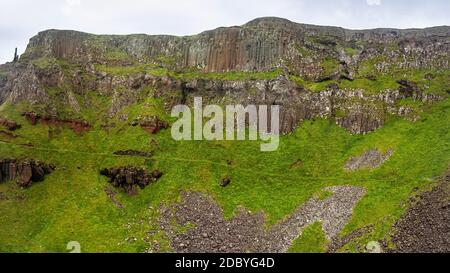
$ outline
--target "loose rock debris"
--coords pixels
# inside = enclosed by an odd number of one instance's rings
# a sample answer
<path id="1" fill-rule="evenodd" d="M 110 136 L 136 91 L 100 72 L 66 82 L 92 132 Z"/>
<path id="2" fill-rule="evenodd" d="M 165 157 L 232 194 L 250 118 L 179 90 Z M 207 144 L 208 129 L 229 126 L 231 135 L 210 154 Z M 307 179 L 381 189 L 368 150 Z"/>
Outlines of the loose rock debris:
<path id="1" fill-rule="evenodd" d="M 330 198 L 323 200 L 312 198 L 297 209 L 288 217 L 267 230 L 265 224 L 264 214 L 261 212 L 253 214 L 242 208 L 237 212 L 236 216 L 229 220 L 224 219 L 223 212 L 219 205 L 210 197 L 194 192 L 183 192 L 182 201 L 171 206 L 162 207 L 160 222 L 162 228 L 168 236 L 172 247 L 175 252 L 194 253 L 206 252 L 211 253 L 223 253 L 268 252 L 273 253 L 286 252 L 292 243 L 300 234 L 304 227 L 317 221 L 321 221 L 326 237 L 330 240 L 335 239 L 351 217 L 353 207 L 364 194 L 366 190 L 362 187 L 348 186 L 327 187 L 333 194 Z M 180 225 L 188 228 L 183 232 L 179 232 Z"/>

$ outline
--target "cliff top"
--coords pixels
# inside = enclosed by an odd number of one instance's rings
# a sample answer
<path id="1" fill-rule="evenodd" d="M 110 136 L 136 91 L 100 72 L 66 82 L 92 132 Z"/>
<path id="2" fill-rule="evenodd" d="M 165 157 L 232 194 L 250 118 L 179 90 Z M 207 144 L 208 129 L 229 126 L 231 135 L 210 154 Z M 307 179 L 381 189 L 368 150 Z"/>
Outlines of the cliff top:
<path id="1" fill-rule="evenodd" d="M 336 26 L 328 26 L 316 25 L 293 22 L 285 18 L 273 17 L 261 17 L 252 20 L 240 26 L 219 27 L 215 29 L 205 31 L 198 34 L 180 36 L 165 34 L 149 34 L 141 33 L 121 35 L 111 34 L 94 34 L 73 30 L 50 29 L 39 32 L 36 36 L 52 34 L 60 32 L 65 32 L 74 35 L 89 36 L 87 35 L 128 37 L 145 37 L 149 36 L 168 37 L 190 37 L 212 32 L 219 30 L 231 29 L 235 28 L 240 29 L 246 28 L 267 29 L 279 29 L 294 30 L 306 32 L 313 31 L 326 32 L 335 31 L 349 35 L 356 33 L 374 33 L 378 34 L 387 33 L 394 33 L 400 36 L 407 36 L 413 34 L 423 36 L 450 36 L 450 26 L 442 25 L 444 26 L 436 26 L 425 28 L 410 28 L 406 29 L 388 28 L 360 29 L 348 29 Z"/>

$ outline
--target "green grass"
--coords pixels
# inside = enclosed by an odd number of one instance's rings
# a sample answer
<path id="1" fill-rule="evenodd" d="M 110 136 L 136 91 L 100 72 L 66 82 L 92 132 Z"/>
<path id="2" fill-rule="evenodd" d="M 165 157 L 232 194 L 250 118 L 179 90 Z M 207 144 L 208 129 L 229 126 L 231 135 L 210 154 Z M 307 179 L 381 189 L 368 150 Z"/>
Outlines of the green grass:
<path id="1" fill-rule="evenodd" d="M 333 192 L 329 190 L 324 190 L 322 189 L 313 196 L 319 200 L 325 200 L 332 196 L 333 194 Z"/>
<path id="2" fill-rule="evenodd" d="M 328 76 L 333 74 L 337 71 L 339 67 L 339 63 L 335 59 L 331 58 L 327 58 L 324 60 L 323 61 L 321 65 L 324 70 L 323 75 Z"/>
<path id="3" fill-rule="evenodd" d="M 308 49 L 303 46 L 297 44 L 295 45 L 294 46 L 297 51 L 301 56 L 302 57 L 308 57 L 312 55 L 312 52 Z"/>
<path id="4" fill-rule="evenodd" d="M 388 89 L 394 90 L 399 88 L 398 80 L 405 78 L 417 82 L 421 90 L 426 93 L 431 93 L 445 96 L 447 91 L 450 90 L 450 72 L 447 70 L 442 71 L 430 70 L 394 70 L 389 73 L 383 74 L 376 73 L 374 65 L 386 59 L 382 56 L 365 61 L 359 66 L 357 75 L 353 81 L 347 80 L 328 80 L 319 82 L 309 81 L 296 75 L 289 75 L 289 79 L 293 82 L 312 91 L 318 92 L 326 90 L 329 85 L 336 84 L 343 89 L 361 89 L 369 93 L 378 93 Z M 157 76 L 168 76 L 179 80 L 205 79 L 231 81 L 246 80 L 271 80 L 283 74 L 282 69 L 275 69 L 271 71 L 245 72 L 246 71 L 213 72 L 205 73 L 195 68 L 186 68 L 180 71 L 171 70 L 163 65 L 161 66 L 154 64 L 142 64 L 122 66 L 116 66 L 96 64 L 94 69 L 116 76 L 127 76 L 142 73 Z M 330 76 L 338 70 L 339 64 L 335 59 L 327 58 L 322 61 L 323 73 L 324 76 Z M 175 62 L 173 58 L 161 57 L 162 61 L 171 63 Z M 426 74 L 431 74 L 435 77 L 431 80 L 425 80 Z M 375 77 L 375 80 L 368 79 L 369 76 Z"/>
<path id="5" fill-rule="evenodd" d="M 58 61 L 54 58 L 45 57 L 41 57 L 37 59 L 34 59 L 31 63 L 37 67 L 41 69 L 45 69 L 50 67 L 56 64 L 57 62 Z"/>
<path id="6" fill-rule="evenodd" d="M 290 80 L 298 85 L 306 88 L 311 91 L 318 92 L 326 90 L 329 85 L 334 84 L 338 85 L 342 89 L 358 89 L 363 90 L 367 93 L 374 94 L 387 90 L 396 90 L 401 86 L 396 82 L 401 79 L 408 79 L 416 82 L 421 90 L 425 93 L 430 93 L 442 96 L 447 96 L 447 91 L 450 90 L 450 71 L 442 71 L 422 70 L 424 71 L 408 72 L 397 72 L 394 74 L 377 75 L 373 81 L 365 77 L 369 75 L 359 76 L 352 81 L 348 80 L 330 80 L 319 82 L 314 82 L 305 80 L 298 76 L 293 75 L 289 76 Z M 431 80 L 426 80 L 425 75 L 430 73 L 435 77 Z"/>
<path id="7" fill-rule="evenodd" d="M 327 249 L 328 240 L 326 239 L 325 234 L 322 228 L 322 224 L 320 222 L 316 222 L 313 224 L 308 226 L 302 231 L 300 236 L 295 240 L 288 250 L 288 252 L 293 253 L 326 253 Z"/>
<path id="8" fill-rule="evenodd" d="M 347 55 L 352 56 L 356 55 L 360 52 L 356 49 L 351 47 L 346 47 L 345 46 L 344 51 Z"/>
<path id="9" fill-rule="evenodd" d="M 123 66 L 113 66 L 96 64 L 94 66 L 96 70 L 108 73 L 109 74 L 117 76 L 124 76 L 141 73 L 148 73 L 154 70 L 154 65 L 142 64 L 144 65 Z"/>
<path id="10" fill-rule="evenodd" d="M 170 70 L 167 68 L 152 64 L 148 64 L 124 66 L 111 66 L 96 64 L 95 69 L 112 75 L 121 76 L 134 75 L 132 74 L 143 73 L 150 74 L 156 76 L 168 76 L 179 79 L 205 79 L 228 80 L 266 80 L 275 78 L 283 73 L 281 69 L 277 69 L 270 71 L 247 72 L 243 71 L 215 72 L 204 73 L 196 69 L 185 69 L 179 72 Z"/>
<path id="11" fill-rule="evenodd" d="M 115 50 L 111 50 L 107 51 L 106 56 L 107 60 L 114 62 L 121 61 L 125 61 L 130 59 L 130 57 L 125 51 L 116 49 Z"/>

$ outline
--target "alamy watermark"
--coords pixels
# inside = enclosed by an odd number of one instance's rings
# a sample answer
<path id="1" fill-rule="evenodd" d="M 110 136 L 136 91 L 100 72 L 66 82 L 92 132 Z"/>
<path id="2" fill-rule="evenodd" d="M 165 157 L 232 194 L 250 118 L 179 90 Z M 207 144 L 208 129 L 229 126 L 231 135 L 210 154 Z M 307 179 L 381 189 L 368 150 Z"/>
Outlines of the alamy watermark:
<path id="1" fill-rule="evenodd" d="M 79 242 L 77 241 L 69 241 L 71 242 L 67 243 L 66 249 L 71 251 L 68 253 L 81 253 L 81 246 Z"/>
<path id="2" fill-rule="evenodd" d="M 225 110 L 217 105 L 207 105 L 203 108 L 202 97 L 195 97 L 194 101 L 193 114 L 187 105 L 177 105 L 172 109 L 171 116 L 179 118 L 172 126 L 171 132 L 173 139 L 178 140 L 250 140 L 254 141 L 259 140 L 263 142 L 260 147 L 260 150 L 265 152 L 277 150 L 279 145 L 279 131 L 280 127 L 279 120 L 279 105 L 270 105 L 270 113 L 268 105 L 248 105 L 244 107 L 243 105 L 226 105 Z M 203 124 L 204 118 L 210 118 Z"/>

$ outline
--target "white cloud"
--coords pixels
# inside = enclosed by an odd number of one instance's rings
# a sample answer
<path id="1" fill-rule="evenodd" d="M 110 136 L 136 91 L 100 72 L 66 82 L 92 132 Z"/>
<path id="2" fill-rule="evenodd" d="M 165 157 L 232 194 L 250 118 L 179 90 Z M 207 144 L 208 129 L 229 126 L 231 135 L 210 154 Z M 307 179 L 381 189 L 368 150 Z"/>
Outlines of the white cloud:
<path id="1" fill-rule="evenodd" d="M 80 6 L 81 4 L 81 0 L 65 0 L 65 2 L 61 8 L 62 13 L 67 16 L 72 15 L 74 11 L 74 9 Z"/>
<path id="2" fill-rule="evenodd" d="M 380 6 L 382 4 L 382 0 L 366 0 L 367 4 L 370 6 Z"/>

